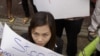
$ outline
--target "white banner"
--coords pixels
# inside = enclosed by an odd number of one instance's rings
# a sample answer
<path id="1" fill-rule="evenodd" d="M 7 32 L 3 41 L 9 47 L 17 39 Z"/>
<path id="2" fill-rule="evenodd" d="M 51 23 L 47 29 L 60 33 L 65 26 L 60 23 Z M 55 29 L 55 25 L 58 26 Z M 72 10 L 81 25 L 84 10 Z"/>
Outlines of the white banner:
<path id="1" fill-rule="evenodd" d="M 6 24 L 4 28 L 3 35 L 1 44 L 1 48 L 3 51 L 3 56 L 63 56 L 59 54 L 50 50 L 40 46 L 34 44 L 26 40 L 20 36 L 18 35 L 13 31 L 12 31 Z"/>
<path id="2" fill-rule="evenodd" d="M 89 5 L 90 6 L 89 4 L 90 0 L 33 0 L 33 1 L 35 5 L 39 12 L 40 11 L 46 11 L 50 12 L 54 15 L 55 19 L 69 18 L 76 17 L 80 17 L 89 16 L 90 12 L 89 9 L 90 11 L 89 7 L 90 9 Z"/>

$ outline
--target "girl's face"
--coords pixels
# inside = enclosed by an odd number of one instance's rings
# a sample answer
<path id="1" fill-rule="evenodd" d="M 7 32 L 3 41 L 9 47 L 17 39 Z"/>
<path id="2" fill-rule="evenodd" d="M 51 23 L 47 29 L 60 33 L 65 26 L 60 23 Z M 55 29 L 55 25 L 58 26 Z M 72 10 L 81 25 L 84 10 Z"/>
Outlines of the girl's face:
<path id="1" fill-rule="evenodd" d="M 50 29 L 48 25 L 42 25 L 44 26 L 39 26 L 34 29 L 33 28 L 31 32 L 32 38 L 37 45 L 44 46 L 48 43 L 51 37 L 51 33 Z"/>

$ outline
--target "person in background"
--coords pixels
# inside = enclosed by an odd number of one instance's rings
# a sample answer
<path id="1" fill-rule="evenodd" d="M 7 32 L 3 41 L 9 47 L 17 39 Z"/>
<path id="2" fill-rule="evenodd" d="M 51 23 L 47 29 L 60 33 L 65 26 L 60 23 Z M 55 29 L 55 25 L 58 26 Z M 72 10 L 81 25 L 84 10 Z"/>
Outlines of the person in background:
<path id="1" fill-rule="evenodd" d="M 26 24 L 29 20 L 30 15 L 28 3 L 28 0 L 22 0 L 22 6 L 24 10 L 25 13 L 25 17 L 23 19 L 23 23 Z M 9 21 L 10 22 L 14 22 L 15 18 L 14 18 L 11 10 L 12 8 L 12 0 L 6 0 L 7 2 L 7 14 Z M 32 5 L 34 12 L 35 14 L 37 11 L 37 10 L 33 3 L 33 0 L 30 0 L 30 2 Z"/>
<path id="2" fill-rule="evenodd" d="M 79 17 L 81 18 L 71 18 L 61 19 L 57 19 L 55 20 L 56 24 L 56 33 L 57 37 L 61 38 L 64 27 L 66 32 L 67 38 L 67 45 L 66 49 L 67 47 L 66 51 L 67 55 L 70 56 L 76 56 L 77 52 L 77 39 L 78 35 L 80 32 L 83 20 L 83 18 Z M 58 48 L 56 50 L 58 53 L 62 53 L 63 45 L 58 45 Z"/>
<path id="3" fill-rule="evenodd" d="M 28 0 L 22 0 L 22 6 L 25 13 L 25 17 L 23 19 L 23 24 L 26 24 L 29 20 L 30 15 L 29 8 Z M 37 10 L 34 4 L 33 5 L 33 0 L 29 0 L 33 8 L 34 13 L 38 12 L 37 11 Z"/>
<path id="4" fill-rule="evenodd" d="M 100 27 L 100 18 L 99 20 L 100 16 L 100 0 L 97 0 L 96 3 L 96 5 L 93 13 L 91 17 L 91 22 L 88 28 L 88 37 L 90 41 L 94 38 L 93 37 L 97 36 L 96 35 L 96 30 L 97 32 L 99 25 Z"/>
<path id="5" fill-rule="evenodd" d="M 9 20 L 9 22 L 12 22 L 10 23 L 14 22 L 15 18 L 13 16 L 11 11 L 12 9 L 12 0 L 6 0 L 7 6 L 7 16 Z"/>
<path id="6" fill-rule="evenodd" d="M 90 41 L 94 40 L 98 33 L 97 32 L 100 27 L 100 0 L 96 0 L 96 3 L 95 8 L 91 17 L 91 22 L 88 28 L 88 38 Z M 100 51 L 96 50 L 96 56 L 100 56 Z M 92 55 L 93 55 L 93 54 L 92 53 Z"/>

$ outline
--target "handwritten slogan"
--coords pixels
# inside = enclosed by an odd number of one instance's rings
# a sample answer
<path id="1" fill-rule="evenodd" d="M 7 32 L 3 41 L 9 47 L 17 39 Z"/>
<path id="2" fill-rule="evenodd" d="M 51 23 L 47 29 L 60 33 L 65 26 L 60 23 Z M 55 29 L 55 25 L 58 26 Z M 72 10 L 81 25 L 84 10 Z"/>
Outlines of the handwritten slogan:
<path id="1" fill-rule="evenodd" d="M 17 34 L 8 27 L 6 23 L 4 29 L 3 34 L 1 45 L 1 49 L 3 50 L 3 55 L 6 56 L 63 56 L 59 54 L 50 50 L 40 46 L 34 44 L 26 40 Z"/>
<path id="2" fill-rule="evenodd" d="M 55 19 L 69 18 L 74 17 L 80 17 L 89 16 L 90 12 L 88 11 L 90 10 L 89 7 L 90 9 L 89 5 L 90 7 L 89 2 L 91 0 L 33 0 L 33 2 L 35 5 L 38 11 L 46 11 L 50 12 L 54 15 Z"/>

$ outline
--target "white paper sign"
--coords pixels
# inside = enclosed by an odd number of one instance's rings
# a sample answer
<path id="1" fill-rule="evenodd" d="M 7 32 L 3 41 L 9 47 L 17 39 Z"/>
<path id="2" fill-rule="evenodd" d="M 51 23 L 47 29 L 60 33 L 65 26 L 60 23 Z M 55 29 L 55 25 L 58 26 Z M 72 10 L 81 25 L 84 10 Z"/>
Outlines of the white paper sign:
<path id="1" fill-rule="evenodd" d="M 89 16 L 90 12 L 89 13 L 90 8 L 89 10 L 90 6 L 89 8 L 89 1 L 91 0 L 33 0 L 34 3 L 38 11 L 46 11 L 50 12 L 54 15 L 55 19 L 69 18 L 76 17 L 80 17 Z"/>
<path id="2" fill-rule="evenodd" d="M 6 25 L 5 24 L 3 35 L 1 46 L 1 48 L 3 51 L 3 55 L 6 56 L 63 56 L 61 55 L 56 53 L 50 50 L 40 46 L 34 44 L 26 40 L 20 36 L 18 35 L 14 32 Z"/>
<path id="3" fill-rule="evenodd" d="M 1 22 L 0 23 L 0 40 L 2 38 L 3 30 L 3 26 Z"/>

